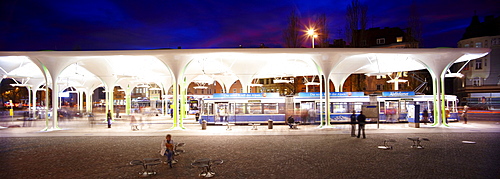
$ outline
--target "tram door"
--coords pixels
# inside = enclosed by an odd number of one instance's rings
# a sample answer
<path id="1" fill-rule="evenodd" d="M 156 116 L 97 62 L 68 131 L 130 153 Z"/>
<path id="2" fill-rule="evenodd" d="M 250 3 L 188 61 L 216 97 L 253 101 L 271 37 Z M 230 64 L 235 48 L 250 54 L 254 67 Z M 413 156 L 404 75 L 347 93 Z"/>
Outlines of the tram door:
<path id="1" fill-rule="evenodd" d="M 214 108 L 214 122 L 216 123 L 220 123 L 229 122 L 230 118 L 230 117 L 234 116 L 234 104 L 231 104 L 227 102 L 216 102 Z M 233 122 L 235 121 L 230 121 Z"/>
<path id="2" fill-rule="evenodd" d="M 408 112 L 408 107 L 410 104 L 414 104 L 414 101 L 410 99 L 402 99 L 400 100 L 386 100 L 385 103 L 385 121 L 388 122 L 398 122 L 401 120 L 406 120 L 406 119 Z"/>
<path id="3" fill-rule="evenodd" d="M 386 100 L 385 103 L 384 108 L 385 106 L 385 122 L 398 122 L 399 120 L 399 100 Z"/>
<path id="4" fill-rule="evenodd" d="M 300 105 L 301 113 L 301 118 L 303 123 L 313 123 L 318 120 L 318 114 L 316 109 L 315 108 L 315 101 L 301 101 Z"/>
<path id="5" fill-rule="evenodd" d="M 285 99 L 285 115 L 284 120 L 286 121 L 289 116 L 293 116 L 296 122 L 298 120 L 296 115 L 294 114 L 295 110 L 295 106 L 293 98 L 294 97 L 288 96 Z"/>

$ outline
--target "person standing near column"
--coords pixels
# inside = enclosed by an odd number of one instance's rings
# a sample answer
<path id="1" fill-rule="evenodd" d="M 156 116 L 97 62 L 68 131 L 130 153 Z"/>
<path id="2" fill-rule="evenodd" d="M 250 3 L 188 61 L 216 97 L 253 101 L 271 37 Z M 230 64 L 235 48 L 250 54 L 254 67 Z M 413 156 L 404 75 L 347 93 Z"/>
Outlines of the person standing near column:
<path id="1" fill-rule="evenodd" d="M 110 110 L 108 110 L 107 116 L 107 120 L 108 128 L 111 128 L 111 125 L 112 115 Z"/>
<path id="2" fill-rule="evenodd" d="M 351 125 L 351 137 L 356 137 L 355 131 L 356 129 L 356 117 L 355 110 L 353 110 L 352 113 L 351 117 L 350 115 L 351 121 L 350 120 Z"/>
<path id="3" fill-rule="evenodd" d="M 366 116 L 365 115 L 364 116 L 362 111 L 359 112 L 361 113 L 357 116 L 358 128 L 358 133 L 357 138 L 360 138 L 361 132 L 363 133 L 363 139 L 365 139 L 366 138 L 365 133 Z"/>

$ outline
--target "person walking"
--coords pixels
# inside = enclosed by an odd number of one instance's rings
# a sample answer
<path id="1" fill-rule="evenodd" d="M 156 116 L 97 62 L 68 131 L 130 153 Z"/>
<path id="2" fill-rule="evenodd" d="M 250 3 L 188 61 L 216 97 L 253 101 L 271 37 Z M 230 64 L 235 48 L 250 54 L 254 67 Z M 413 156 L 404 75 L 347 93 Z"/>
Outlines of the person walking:
<path id="1" fill-rule="evenodd" d="M 196 112 L 195 115 L 195 119 L 197 123 L 199 120 L 200 115 L 199 112 Z"/>
<path id="2" fill-rule="evenodd" d="M 467 124 L 468 113 L 469 107 L 466 105 L 465 105 L 463 110 L 462 117 L 464 121 L 464 124 Z"/>
<path id="3" fill-rule="evenodd" d="M 107 116 L 107 120 L 108 128 L 111 128 L 111 125 L 112 115 L 110 110 L 108 110 Z"/>
<path id="4" fill-rule="evenodd" d="M 352 113 L 351 117 L 350 115 L 351 121 L 350 120 L 351 125 L 351 137 L 356 137 L 355 131 L 356 129 L 356 117 L 355 110 L 353 110 Z"/>
<path id="5" fill-rule="evenodd" d="M 358 133 L 357 138 L 360 138 L 361 132 L 363 133 L 363 138 L 364 140 L 366 138 L 365 131 L 366 117 L 361 110 L 360 113 L 357 117 L 358 127 Z"/>

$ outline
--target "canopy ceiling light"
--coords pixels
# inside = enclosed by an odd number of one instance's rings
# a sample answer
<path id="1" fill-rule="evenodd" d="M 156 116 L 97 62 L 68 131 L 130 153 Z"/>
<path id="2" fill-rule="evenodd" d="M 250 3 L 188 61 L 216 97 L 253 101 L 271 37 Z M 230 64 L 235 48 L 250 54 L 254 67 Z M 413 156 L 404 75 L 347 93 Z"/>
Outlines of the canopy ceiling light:
<path id="1" fill-rule="evenodd" d="M 291 83 L 294 81 L 292 80 L 287 80 L 279 79 L 275 79 L 274 78 L 273 83 Z"/>
<path id="2" fill-rule="evenodd" d="M 408 82 L 408 80 L 402 79 L 392 79 L 385 82 L 390 83 L 396 83 L 394 82 L 403 83 Z"/>
<path id="3" fill-rule="evenodd" d="M 320 85 L 320 83 L 318 82 L 307 82 L 303 85 Z"/>
<path id="4" fill-rule="evenodd" d="M 23 84 L 10 84 L 11 86 L 16 87 L 30 87 L 33 85 Z"/>
<path id="5" fill-rule="evenodd" d="M 209 87 L 203 86 L 196 86 L 192 88 L 196 89 L 206 89 Z"/>
<path id="6" fill-rule="evenodd" d="M 136 86 L 139 88 L 150 88 L 150 86 L 146 84 L 142 84 L 140 85 Z"/>
<path id="7" fill-rule="evenodd" d="M 446 75 L 445 73 L 445 77 L 455 77 L 462 78 L 464 75 L 460 73 L 447 73 Z"/>
<path id="8" fill-rule="evenodd" d="M 214 82 L 214 79 L 209 76 L 205 74 L 201 74 L 203 75 L 200 75 L 193 79 L 193 82 L 198 83 L 198 84 L 203 83 L 210 84 Z"/>

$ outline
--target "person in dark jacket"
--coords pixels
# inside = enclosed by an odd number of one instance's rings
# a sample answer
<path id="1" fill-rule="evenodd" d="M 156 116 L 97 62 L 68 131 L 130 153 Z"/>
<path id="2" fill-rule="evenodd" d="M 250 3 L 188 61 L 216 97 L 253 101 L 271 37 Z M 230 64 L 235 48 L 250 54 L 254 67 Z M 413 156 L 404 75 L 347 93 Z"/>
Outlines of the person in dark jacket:
<path id="1" fill-rule="evenodd" d="M 356 119 L 357 121 L 355 111 L 354 109 L 352 112 L 352 115 L 350 116 L 351 120 L 350 122 L 351 124 L 351 137 L 356 137 L 355 131 L 356 129 Z"/>
<path id="2" fill-rule="evenodd" d="M 107 120 L 108 128 L 111 128 L 112 115 L 110 110 L 108 110 L 107 116 Z"/>
<path id="3" fill-rule="evenodd" d="M 360 138 L 361 132 L 363 133 L 363 138 L 365 139 L 366 137 L 365 132 L 366 116 L 362 114 L 364 113 L 361 110 L 360 113 L 357 117 L 358 127 L 358 133 L 357 138 Z"/>
<path id="4" fill-rule="evenodd" d="M 290 115 L 287 120 L 288 124 L 291 130 L 293 127 L 294 122 L 295 122 L 293 117 Z"/>

